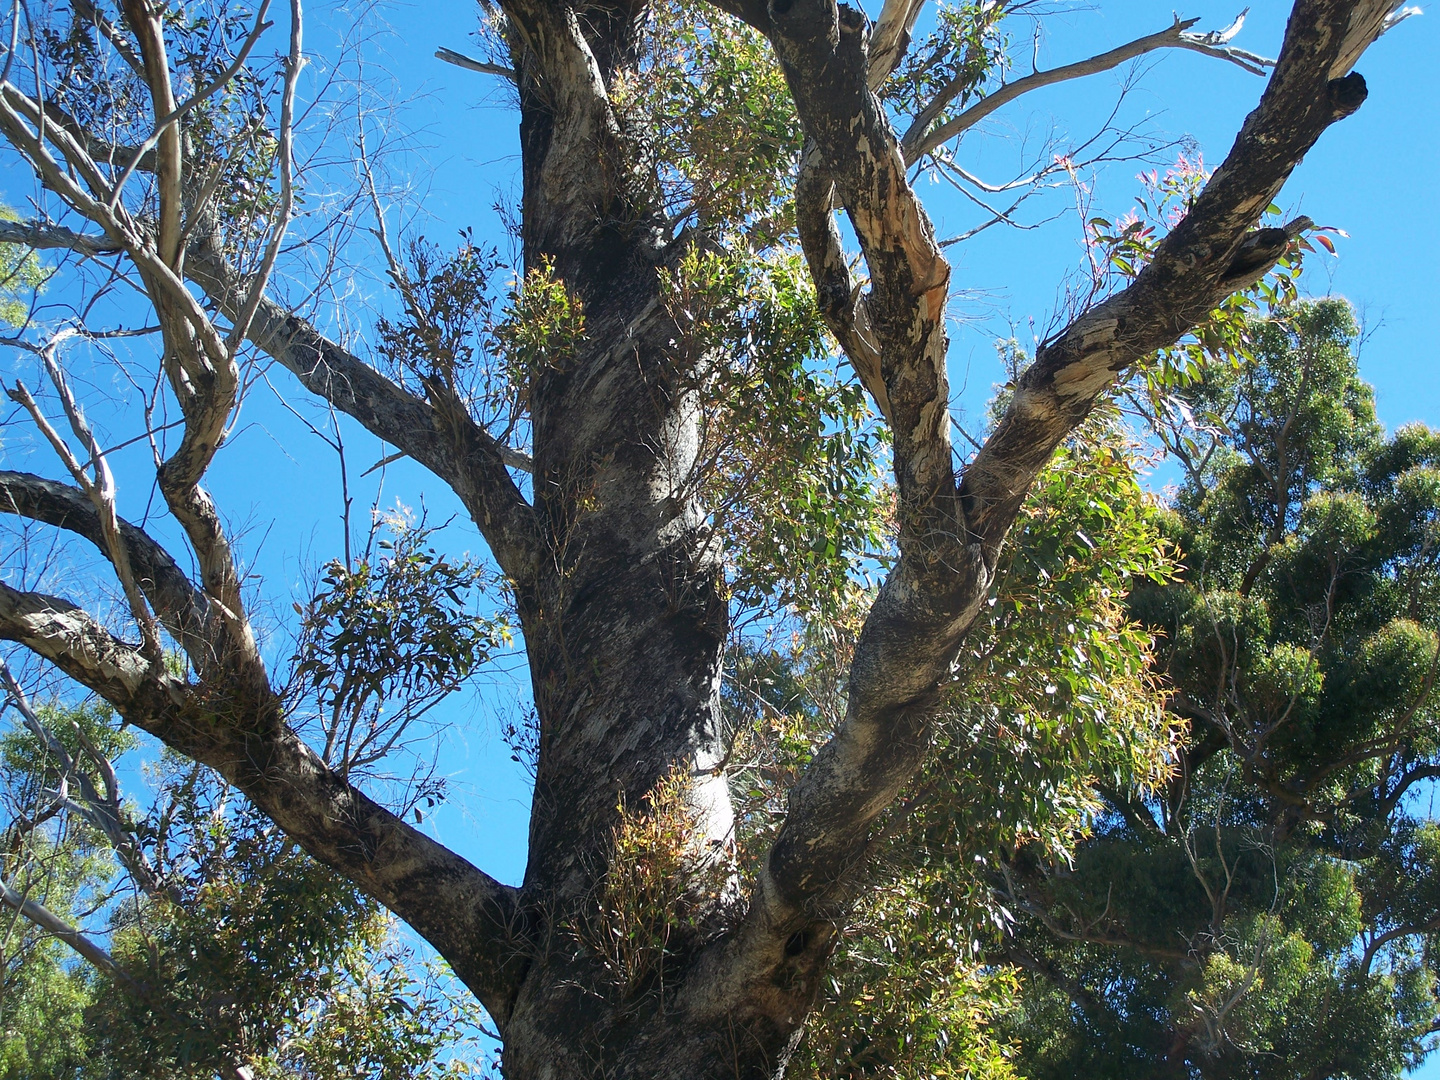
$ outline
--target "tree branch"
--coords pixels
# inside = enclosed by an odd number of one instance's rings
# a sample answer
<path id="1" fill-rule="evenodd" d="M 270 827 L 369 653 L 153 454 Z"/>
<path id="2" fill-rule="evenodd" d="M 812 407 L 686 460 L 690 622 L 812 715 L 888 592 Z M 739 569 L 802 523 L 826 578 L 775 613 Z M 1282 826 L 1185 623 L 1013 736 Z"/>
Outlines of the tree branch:
<path id="1" fill-rule="evenodd" d="M 194 343 L 177 338 L 178 325 L 170 329 L 166 343 L 179 350 L 182 361 L 199 349 L 209 362 L 222 367 L 232 359 L 205 313 L 170 264 L 161 257 L 146 230 L 138 226 L 123 206 L 99 201 L 113 192 L 99 167 L 80 144 L 63 127 L 45 123 L 41 106 L 8 83 L 0 83 L 0 131 L 34 168 L 43 184 L 62 198 L 73 209 L 98 225 L 131 256 L 162 316 L 165 307 L 193 333 Z M 45 141 L 59 148 L 66 166 L 55 159 Z M 84 179 L 89 191 L 75 179 L 75 174 Z M 44 141 L 36 132 L 44 130 Z"/>
<path id="2" fill-rule="evenodd" d="M 1010 963 L 1041 977 L 1065 994 L 1093 1020 L 1102 1020 L 1108 1010 L 1079 980 L 1064 973 L 1048 960 L 1043 960 L 1017 944 L 1011 946 L 995 955 L 994 960 Z"/>
<path id="3" fill-rule="evenodd" d="M 117 167 L 128 168 L 133 161 L 135 170 L 152 173 L 156 166 L 155 152 L 142 147 L 119 144 L 97 136 L 62 108 L 52 101 L 42 100 L 41 104 L 48 119 L 62 126 L 95 162 L 104 162 L 113 169 Z"/>
<path id="4" fill-rule="evenodd" d="M 508 79 L 512 82 L 516 81 L 516 73 L 512 67 L 474 60 L 470 57 L 449 48 L 439 47 L 433 55 L 443 61 L 470 71 L 498 76 Z"/>
<path id="5" fill-rule="evenodd" d="M 834 184 L 826 170 L 817 147 L 810 142 L 802 153 L 795 190 L 795 213 L 799 237 L 815 287 L 820 312 L 883 416 L 889 420 L 890 406 L 881 368 L 880 349 L 870 328 L 867 303 L 854 284 L 843 252 L 840 233 L 833 212 Z"/>
<path id="6" fill-rule="evenodd" d="M 117 253 L 124 250 L 124 245 L 107 236 L 79 233 L 60 226 L 38 221 L 17 222 L 0 220 L 0 243 L 22 245 L 35 250 L 69 250 L 90 258 Z"/>
<path id="7" fill-rule="evenodd" d="M 710 1002 L 741 1000 L 757 985 L 786 984 L 806 1003 L 857 886 L 856 872 L 865 860 L 867 829 L 922 764 L 940 681 L 988 588 L 988 573 L 967 541 L 953 474 L 945 321 L 950 273 L 929 221 L 909 184 L 895 134 L 868 85 L 867 25 L 860 11 L 824 0 L 796 0 L 790 5 L 771 4 L 771 35 L 810 145 L 799 210 L 807 254 L 823 306 L 832 320 L 856 309 L 828 213 L 831 199 L 844 208 L 859 240 L 872 284 L 863 301 L 869 332 L 850 360 L 870 385 L 883 384 L 882 410 L 892 428 L 900 554 L 866 620 L 851 666 L 846 720 L 790 791 L 789 815 L 758 876 L 748 920 L 714 955 L 705 976 Z"/>
<path id="8" fill-rule="evenodd" d="M 165 629 L 184 649 L 198 670 L 205 670 L 210 660 L 206 631 L 209 603 L 165 550 L 144 531 L 121 519 L 118 528 L 139 585 Z M 0 470 L 0 511 L 68 530 L 90 541 L 103 554 L 109 557 L 98 512 L 91 501 L 79 489 L 32 474 Z"/>
<path id="9" fill-rule="evenodd" d="M 102 947 L 40 903 L 27 897 L 0 878 L 0 901 L 30 922 L 63 943 L 101 972 L 122 982 L 131 981 Z"/>
<path id="10" fill-rule="evenodd" d="M 1390 791 L 1375 804 L 1383 817 L 1387 818 L 1414 785 L 1426 780 L 1440 779 L 1440 765 L 1431 764 L 1414 766 L 1399 777 Z M 1361 794 L 1351 794 L 1345 801 L 1354 804 L 1360 801 Z M 1366 786 L 1362 791 L 1368 796 L 1373 789 Z"/>
<path id="11" fill-rule="evenodd" d="M 713 957 L 707 1000 L 722 1001 L 762 982 L 812 987 L 857 888 L 869 826 L 920 766 L 928 747 L 930 724 L 956 652 L 990 587 L 1002 542 L 1039 470 L 1126 366 L 1187 333 L 1227 296 L 1259 278 L 1284 254 L 1295 230 L 1253 228 L 1292 170 L 1328 125 L 1358 109 L 1366 94 L 1361 77 L 1330 78 L 1353 14 L 1365 0 L 1297 0 L 1274 75 L 1225 162 L 1132 286 L 1088 310 L 1038 351 L 1034 364 L 1021 376 L 1006 414 L 957 484 L 952 471 L 943 319 L 950 273 L 906 178 L 897 139 L 865 83 L 865 19 L 858 11 L 819 0 L 794 0 L 783 9 L 772 4 L 772 35 L 808 138 L 813 140 L 860 241 L 873 285 L 867 302 L 889 400 L 897 484 L 900 555 L 866 619 L 851 666 L 846 720 L 790 792 L 789 814 L 761 871 L 746 923 Z"/>
<path id="12" fill-rule="evenodd" d="M 961 489 L 970 530 L 992 559 L 1036 475 L 1058 445 L 1128 365 L 1173 342 L 1196 325 L 1227 296 L 1257 280 L 1273 266 L 1308 219 L 1300 219 L 1285 228 L 1253 229 L 1262 211 L 1273 202 L 1290 173 L 1329 125 L 1357 110 L 1366 95 L 1364 81 L 1358 74 L 1335 80 L 1328 77 L 1356 0 L 1297 0 L 1277 66 L 1258 107 L 1249 115 L 1224 163 L 1216 171 L 1188 214 L 1159 245 L 1153 258 L 1129 287 L 1088 309 L 1038 350 L 1033 364 L 1021 375 L 1006 415 L 964 474 Z"/>
<path id="13" fill-rule="evenodd" d="M 436 947 L 499 1022 L 505 1023 L 516 981 L 528 960 L 517 930 L 516 890 L 503 885 L 374 802 L 332 770 L 282 722 L 283 704 L 271 692 L 255 698 L 253 686 L 192 686 L 165 672 L 155 672 L 138 649 L 114 638 L 82 609 L 58 597 L 15 590 L 0 582 L 0 639 L 17 641 L 105 699 L 122 717 L 181 753 L 212 768 L 242 792 L 306 850 L 406 921 Z"/>
<path id="14" fill-rule="evenodd" d="M 926 0 L 886 0 L 871 35 L 867 76 L 867 85 L 871 91 L 877 93 L 902 61 L 910 45 L 915 24 Z"/>
<path id="15" fill-rule="evenodd" d="M 1275 62 L 1227 44 L 1239 30 L 1245 18 L 1243 12 L 1235 23 L 1223 30 L 1206 34 L 1190 34 L 1189 30 L 1199 19 L 1177 20 L 1170 27 L 1137 39 L 1091 58 L 1046 71 L 1038 71 L 1002 86 L 957 116 L 937 127 L 931 127 L 967 83 L 957 79 L 945 87 L 916 117 L 901 142 L 908 165 L 921 157 L 961 134 L 1006 104 L 1027 93 L 1058 83 L 1107 71 L 1147 53 L 1166 48 L 1188 49 L 1230 61 L 1250 72 L 1263 75 Z"/>
<path id="16" fill-rule="evenodd" d="M 466 417 L 440 415 L 431 405 L 413 396 L 353 355 L 320 334 L 312 325 L 265 297 L 258 302 L 246 338 L 298 377 L 302 385 L 435 473 L 455 490 L 480 529 L 503 571 L 515 581 L 528 581 L 534 573 L 540 542 L 533 511 L 506 470 L 509 462 L 505 447 Z M 248 294 L 248 282 L 211 248 L 193 248 L 186 260 L 187 273 L 227 315 L 236 312 L 240 298 Z"/>
<path id="17" fill-rule="evenodd" d="M 1360 966 L 1362 972 L 1368 976 L 1376 956 L 1383 947 L 1391 942 L 1404 937 L 1434 932 L 1440 929 L 1440 916 L 1421 924 L 1405 924 L 1391 929 L 1378 935 L 1367 944 L 1361 957 Z"/>
<path id="18" fill-rule="evenodd" d="M 73 431 L 89 458 L 84 466 L 75 458 L 68 445 L 51 426 L 23 384 L 18 381 L 9 396 L 28 411 L 97 513 L 102 539 L 102 548 L 115 571 L 134 619 L 142 634 L 144 649 L 154 664 L 162 663 L 159 627 L 147 604 L 130 563 L 128 546 L 120 535 L 115 499 L 115 481 L 107 459 L 74 397 L 59 361 L 60 346 L 76 333 L 68 327 L 57 333 L 42 347 L 36 349 Z"/>

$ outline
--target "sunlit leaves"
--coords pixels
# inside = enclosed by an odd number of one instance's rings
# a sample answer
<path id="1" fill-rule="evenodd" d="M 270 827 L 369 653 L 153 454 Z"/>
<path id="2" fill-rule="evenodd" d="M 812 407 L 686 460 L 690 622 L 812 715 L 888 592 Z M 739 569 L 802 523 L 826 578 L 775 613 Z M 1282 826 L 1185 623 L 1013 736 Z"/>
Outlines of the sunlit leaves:
<path id="1" fill-rule="evenodd" d="M 988 79 L 1006 72 L 1011 38 L 999 26 L 1014 4 L 982 0 L 978 2 L 939 5 L 936 9 L 936 27 L 926 38 L 913 44 L 884 89 L 887 102 L 905 114 L 916 114 L 943 93 L 950 101 L 950 107 L 933 119 L 942 122 L 984 96 Z"/>
<path id="2" fill-rule="evenodd" d="M 350 567 L 334 561 L 326 567 L 318 590 L 307 606 L 298 607 L 303 622 L 291 680 L 291 695 L 298 709 L 311 708 L 324 736 L 323 756 L 344 771 L 374 765 L 403 744 L 410 725 L 468 678 L 497 649 L 511 640 L 505 617 L 480 615 L 475 608 L 475 590 L 489 578 L 483 569 L 472 561 L 454 561 L 430 548 L 430 529 L 392 517 L 389 538 L 378 541 L 379 553 Z"/>
<path id="3" fill-rule="evenodd" d="M 1174 723 L 1160 717 L 1163 689 L 1151 679 L 1151 636 L 1128 615 L 1123 598 L 1137 582 L 1166 582 L 1175 574 L 1175 550 L 1164 536 L 1157 507 L 1138 484 L 1136 449 L 1102 423 L 1092 427 L 1042 473 L 1012 534 L 1005 573 L 987 619 L 975 629 L 962 656 L 955 722 L 944 743 L 963 775 L 976 768 L 999 769 L 999 774 L 960 782 L 997 792 L 1013 831 L 1001 844 L 1042 837 L 1053 850 L 1064 851 L 1086 805 L 1086 786 L 1096 779 L 1150 786 L 1164 780 L 1173 766 Z"/>
<path id="4" fill-rule="evenodd" d="M 1095 784 L 1154 788 L 1170 777 L 1181 726 L 1163 714 L 1164 691 L 1153 678 L 1151 636 L 1131 620 L 1123 599 L 1136 580 L 1170 581 L 1176 552 L 1163 535 L 1160 510 L 1138 484 L 1136 450 L 1104 416 L 1086 427 L 1043 473 L 1007 546 L 1002 588 L 968 639 L 937 735 L 937 755 L 881 825 L 877 845 L 891 886 L 876 889 L 861 906 L 836 955 L 820 1007 L 792 1066 L 801 1076 L 1004 1077 L 1014 1075 L 1011 1041 L 996 1026 L 1013 1004 L 1015 970 L 995 961 L 1016 916 L 998 891 L 1001 860 L 1019 848 L 1063 861 L 1075 849 L 1099 810 Z M 827 633 L 811 628 L 784 648 L 754 649 L 737 658 L 729 711 L 741 728 L 733 776 L 743 853 L 763 851 L 784 808 L 783 793 L 843 713 L 843 686 L 824 677 L 831 667 L 843 672 L 859 620 L 842 618 Z"/>
<path id="5" fill-rule="evenodd" d="M 860 385 L 828 352 L 822 323 L 802 264 L 797 256 L 753 256 L 696 251 L 687 256 L 666 296 L 679 324 L 694 338 L 688 345 L 714 357 L 705 385 L 702 433 L 708 500 L 726 549 L 728 578 L 741 609 L 787 609 L 804 614 L 835 614 L 844 605 L 867 558 L 882 553 L 889 502 L 881 477 L 885 437 L 873 421 Z"/>
<path id="6" fill-rule="evenodd" d="M 1017 1075 L 1011 1062 L 1012 1045 L 994 1033 L 994 1023 L 1010 1007 L 1015 989 L 1012 972 L 969 959 L 970 948 L 955 935 L 971 913 L 950 908 L 946 891 L 921 878 L 880 890 L 850 929 L 847 941 L 822 989 L 822 1005 L 806 1026 L 805 1037 L 787 1075 L 802 1080 L 858 1080 L 867 1076 L 904 1080 L 1007 1080 Z"/>
<path id="7" fill-rule="evenodd" d="M 513 392 L 522 402 L 526 400 L 531 378 L 539 367 L 563 369 L 574 356 L 582 340 L 585 328 L 583 304 L 556 275 L 551 264 L 547 261 L 530 270 L 511 290 L 506 311 L 492 329 L 495 354 L 501 358 Z"/>
<path id="8" fill-rule="evenodd" d="M 596 907 L 570 929 L 580 946 L 599 958 L 606 975 L 625 999 L 664 984 L 667 965 L 693 945 L 701 915 L 711 911 L 727 885 L 730 869 L 716 851 L 695 852 L 697 828 L 690 798 L 692 778 L 677 768 L 652 788 L 641 806 L 618 805 L 619 822 L 612 831 L 608 868 L 598 894 Z"/>
<path id="9" fill-rule="evenodd" d="M 646 150 L 668 211 L 677 220 L 692 221 L 706 231 L 746 237 L 761 247 L 788 229 L 789 189 L 801 143 L 801 132 L 782 73 L 764 36 L 710 6 L 683 0 L 672 0 L 647 8 L 651 56 L 632 80 L 612 90 L 612 97 L 635 138 Z"/>

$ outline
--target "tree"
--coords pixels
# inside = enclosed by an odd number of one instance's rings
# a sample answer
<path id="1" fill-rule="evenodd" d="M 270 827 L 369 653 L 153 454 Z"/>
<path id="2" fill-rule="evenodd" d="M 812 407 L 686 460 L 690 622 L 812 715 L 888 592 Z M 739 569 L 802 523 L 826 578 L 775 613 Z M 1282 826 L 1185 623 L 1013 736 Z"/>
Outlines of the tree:
<path id="1" fill-rule="evenodd" d="M 1004 544 L 1038 475 L 1125 370 L 1197 330 L 1226 298 L 1259 280 L 1311 227 L 1307 219 L 1258 227 L 1291 171 L 1327 128 L 1362 105 L 1366 86 L 1352 69 L 1367 46 L 1408 12 L 1389 0 L 1298 0 L 1266 89 L 1221 167 L 1123 289 L 1104 274 L 1018 376 L 992 433 L 956 474 L 945 367 L 950 269 L 908 176 L 911 167 L 956 168 L 946 148 L 984 116 L 1026 90 L 1166 47 L 1193 49 L 1261 71 L 1270 63 L 1181 22 L 1081 64 L 999 85 L 1006 53 L 1000 19 L 1025 3 L 963 5 L 943 15 L 934 41 L 911 53 L 919 2 L 888 2 L 875 20 L 829 0 L 725 0 L 712 7 L 507 2 L 487 8 L 497 56 L 474 64 L 514 84 L 522 150 L 519 282 L 497 312 L 486 252 L 392 242 L 368 157 L 358 171 L 398 305 L 374 330 L 369 362 L 284 298 L 284 285 L 343 247 L 348 214 L 289 257 L 285 237 L 297 210 L 296 88 L 303 59 L 299 0 L 291 0 L 289 50 L 271 65 L 257 58 L 268 7 L 167 9 L 125 0 L 118 15 L 80 0 L 66 12 L 21 25 L 0 88 L 0 131 L 48 193 L 33 218 L 0 225 L 0 240 L 65 254 L 86 293 L 76 324 L 32 327 L 10 340 L 36 357 L 49 395 L 16 384 L 10 395 L 59 455 L 68 479 L 4 472 L 3 510 L 90 541 L 120 592 L 106 615 L 94 596 L 58 597 L 32 578 L 0 586 L 0 632 L 90 691 L 177 754 L 211 768 L 312 856 L 405 920 L 441 953 L 499 1026 L 507 1076 L 775 1076 L 786 1069 L 845 922 L 869 893 L 882 816 L 924 767 L 961 649 L 1009 566 Z M 414 713 L 379 707 L 450 688 L 483 641 L 441 561 L 410 563 L 416 618 L 351 578 L 371 571 L 348 557 L 302 616 L 310 622 L 287 678 L 263 649 L 235 542 L 202 482 L 262 356 L 454 488 L 502 572 L 529 662 L 537 726 L 530 859 L 522 887 L 503 886 L 364 793 L 368 762 L 352 741 L 304 734 L 359 731 L 373 750 L 403 742 Z M 839 612 L 864 567 L 884 572 L 843 660 L 844 718 L 792 783 L 784 816 L 753 861 L 738 853 L 721 676 L 733 605 L 783 598 Z M 134 385 L 155 386 L 143 419 L 172 536 L 121 517 L 108 457 L 76 400 L 66 366 L 110 341 L 100 321 L 119 281 L 141 292 L 160 342 Z M 854 280 L 835 210 L 853 228 L 868 281 Z M 892 495 L 865 481 L 878 454 L 893 465 Z M 823 355 L 832 337 L 873 407 Z"/>
<path id="2" fill-rule="evenodd" d="M 1069 866 L 1028 855 L 1009 871 L 1007 891 L 1021 921 L 1015 944 L 1032 960 L 1021 1023 L 1044 1036 L 1024 1041 L 1026 1076 L 1161 1076 L 1393 1076 L 1417 1062 L 1435 1029 L 1435 825 L 1415 799 L 1436 770 L 1437 576 L 1440 440 L 1420 424 L 1384 437 L 1350 348 L 1357 328 L 1347 303 L 1330 300 L 1287 306 L 1244 327 L 1249 363 L 1212 366 L 1177 395 L 1186 406 L 1158 425 L 1186 476 L 1167 526 L 1184 560 L 1172 582 L 1140 585 L 1130 611 L 1161 633 L 1158 662 L 1173 690 L 1169 705 L 1188 730 L 1175 777 L 1150 796 L 1134 787 L 1107 790 L 1107 816 Z"/>
<path id="3" fill-rule="evenodd" d="M 1129 1076 L 1398 1077 L 1433 1047 L 1436 1011 L 1433 824 L 1425 811 L 1425 787 L 1434 775 L 1436 435 L 1419 424 L 1384 438 L 1351 350 L 1357 327 L 1345 301 L 1299 302 L 1285 286 L 1293 267 L 1233 303 L 1210 349 L 1172 356 L 1130 395 L 1187 479 L 1168 511 L 1137 487 L 1138 464 L 1103 410 L 1046 466 L 1006 547 L 1011 562 L 991 613 L 974 628 L 937 722 L 937 749 L 879 847 L 885 881 L 848 922 L 790 1076 Z M 744 748 L 755 769 L 798 769 L 825 736 L 826 650 L 806 643 L 748 657 L 734 677 L 734 708 L 761 713 L 740 728 L 774 732 L 768 745 Z M 1234 360 L 1215 353 L 1228 337 Z"/>
<path id="4" fill-rule="evenodd" d="M 1112 409 L 1101 409 L 1043 471 L 1009 540 L 1003 583 L 967 638 L 959 678 L 943 692 L 933 755 L 876 840 L 879 886 L 862 900 L 841 934 L 820 999 L 787 1075 L 823 1077 L 1014 1077 L 1016 1052 L 1048 1034 L 1047 1028 L 1013 1030 L 1009 1021 L 1024 1008 L 1017 983 L 1028 957 L 1014 938 L 1015 904 L 1004 892 L 1008 865 L 1019 853 L 1068 866 L 1101 806 L 1095 789 L 1153 790 L 1169 778 L 1179 725 L 1163 714 L 1150 635 L 1126 611 L 1123 599 L 1137 581 L 1168 581 L 1176 569 L 1159 508 L 1137 483 L 1140 459 Z M 774 658 L 737 673 L 737 687 L 757 686 L 770 720 L 749 728 L 779 727 L 793 744 L 751 756 L 766 768 L 771 759 L 798 772 L 832 729 L 822 716 L 825 684 L 808 669 L 827 660 L 824 649 L 804 649 L 779 658 L 784 676 L 776 678 Z"/>

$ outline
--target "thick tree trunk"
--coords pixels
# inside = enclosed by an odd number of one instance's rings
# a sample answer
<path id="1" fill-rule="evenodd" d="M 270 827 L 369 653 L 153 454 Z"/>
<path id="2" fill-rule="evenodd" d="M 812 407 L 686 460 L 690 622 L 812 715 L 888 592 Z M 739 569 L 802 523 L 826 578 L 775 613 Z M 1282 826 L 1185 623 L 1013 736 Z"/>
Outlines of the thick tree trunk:
<path id="1" fill-rule="evenodd" d="M 643 812 L 648 795 L 670 776 L 685 778 L 689 857 L 696 866 L 729 864 L 733 822 L 724 774 L 719 682 L 729 619 L 720 556 L 699 501 L 701 357 L 689 355 L 660 291 L 667 260 L 660 211 L 605 97 L 614 75 L 634 63 L 634 12 L 605 8 L 582 31 L 569 12 L 537 4 L 511 12 L 511 38 L 521 97 L 525 266 L 556 274 L 584 313 L 585 340 L 564 363 L 535 370 L 529 390 L 534 452 L 533 480 L 542 551 L 533 580 L 520 584 L 518 596 L 540 731 L 524 908 L 533 953 L 503 1023 L 509 1077 L 661 1076 L 687 1056 L 681 1048 L 705 1037 L 669 1022 L 652 1031 L 672 970 L 647 972 L 640 987 L 617 987 L 617 976 L 586 942 L 597 933 L 624 933 L 596 916 L 622 811 Z M 670 941 L 667 965 L 676 966 L 699 938 Z M 683 1076 L 715 1075 L 717 1066 L 692 1059 Z"/>

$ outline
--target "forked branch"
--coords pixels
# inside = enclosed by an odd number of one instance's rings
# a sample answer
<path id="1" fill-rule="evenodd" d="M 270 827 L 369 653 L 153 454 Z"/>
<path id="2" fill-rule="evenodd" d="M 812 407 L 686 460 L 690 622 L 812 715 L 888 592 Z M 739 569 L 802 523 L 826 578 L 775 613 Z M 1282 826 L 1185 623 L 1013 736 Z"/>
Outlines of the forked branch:
<path id="1" fill-rule="evenodd" d="M 197 670 L 206 670 L 211 660 L 206 637 L 208 602 L 163 547 L 137 526 L 118 518 L 118 532 L 137 582 L 165 630 L 180 644 Z M 91 500 L 76 488 L 29 473 L 0 470 L 0 511 L 67 530 L 89 541 L 109 559 L 110 553 L 101 516 Z"/>
<path id="2" fill-rule="evenodd" d="M 464 415 L 440 416 L 431 405 L 408 392 L 315 329 L 311 324 L 261 295 L 247 329 L 247 339 L 294 374 L 305 387 L 436 474 L 455 490 L 485 537 L 503 571 L 515 581 L 526 581 L 533 575 L 540 545 L 534 511 L 509 475 L 506 467 L 528 465 L 528 459 L 516 459 L 491 435 Z M 252 285 L 211 246 L 192 248 L 186 263 L 188 275 L 225 314 L 235 314 Z"/>
<path id="3" fill-rule="evenodd" d="M 853 225 L 870 271 L 869 315 L 888 399 L 897 480 L 900 559 L 887 578 L 866 620 L 852 663 L 846 721 L 791 790 L 789 815 L 760 874 L 745 930 L 715 956 L 712 983 L 742 992 L 761 978 L 812 978 L 858 886 L 869 826 L 921 765 L 928 746 L 930 724 L 961 641 L 988 593 L 1002 543 L 1035 477 L 1055 450 L 1131 363 L 1181 338 L 1227 296 L 1257 280 L 1282 256 L 1299 228 L 1254 228 L 1290 173 L 1328 126 L 1355 111 L 1366 97 L 1360 76 L 1332 77 L 1367 0 L 1297 0 L 1270 84 L 1229 154 L 1187 216 L 1160 245 L 1152 262 L 1130 287 L 1092 307 L 1038 350 L 1034 364 L 1020 377 L 1007 413 L 956 484 L 951 457 L 943 322 L 949 272 L 905 175 L 899 144 L 866 85 L 865 20 L 857 11 L 819 0 L 772 6 L 771 37 L 783 62 L 802 122 Z M 834 266 L 820 227 L 806 247 L 813 268 Z M 816 290 L 839 294 L 822 272 Z M 817 185 L 812 208 L 824 206 L 823 186 Z"/>
<path id="4" fill-rule="evenodd" d="M 181 753 L 216 770 L 316 858 L 330 866 L 427 937 L 503 1024 L 514 981 L 526 958 L 517 946 L 515 893 L 374 802 L 332 770 L 282 722 L 282 702 L 268 690 L 252 696 L 254 687 L 225 688 L 189 682 L 153 667 L 139 650 L 117 639 L 80 607 L 55 596 L 16 590 L 0 582 L 0 640 L 14 640 L 100 695 L 125 719 Z"/>

